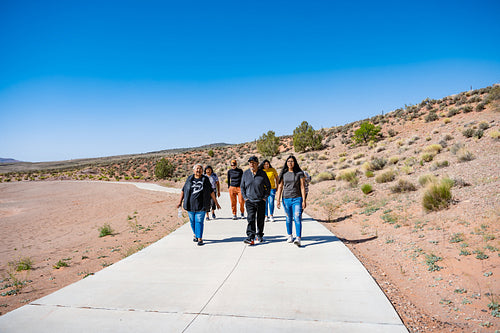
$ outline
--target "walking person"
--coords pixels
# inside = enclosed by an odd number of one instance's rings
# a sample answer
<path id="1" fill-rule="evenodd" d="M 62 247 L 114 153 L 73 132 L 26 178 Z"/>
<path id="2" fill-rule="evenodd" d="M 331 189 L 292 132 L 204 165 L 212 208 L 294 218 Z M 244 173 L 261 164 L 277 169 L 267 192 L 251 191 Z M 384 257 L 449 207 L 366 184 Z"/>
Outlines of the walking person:
<path id="1" fill-rule="evenodd" d="M 307 200 L 308 195 L 309 191 L 309 186 L 311 182 L 312 178 L 311 177 L 308 173 L 307 171 L 303 170 L 304 175 L 305 179 L 305 199 Z"/>
<path id="2" fill-rule="evenodd" d="M 292 243 L 300 247 L 301 246 L 302 224 L 302 213 L 306 206 L 305 177 L 303 172 L 299 166 L 296 159 L 292 154 L 287 159 L 283 168 L 279 176 L 279 183 L 277 193 L 278 200 L 277 207 L 279 210 L 281 198 L 283 198 L 283 206 L 286 214 L 287 242 Z M 295 242 L 292 234 L 293 222 L 295 223 L 296 235 Z"/>
<path id="3" fill-rule="evenodd" d="M 179 203 L 176 208 L 180 208 L 184 200 L 183 208 L 187 211 L 193 232 L 193 241 L 197 243 L 199 246 L 203 245 L 202 237 L 203 233 L 205 213 L 210 209 L 210 205 L 211 199 L 215 202 L 216 208 L 221 209 L 209 180 L 203 173 L 203 166 L 200 164 L 195 164 L 193 168 L 194 174 L 189 176 L 186 181 L 181 192 Z"/>
<path id="4" fill-rule="evenodd" d="M 267 222 L 269 221 L 274 222 L 274 218 L 273 216 L 275 204 L 275 198 L 278 181 L 278 174 L 276 170 L 270 164 L 269 160 L 265 159 L 260 165 L 259 168 L 263 170 L 267 175 L 269 179 L 271 185 L 271 189 L 270 194 L 266 202 L 265 213 L 265 221 Z"/>
<path id="5" fill-rule="evenodd" d="M 264 228 L 265 210 L 266 202 L 271 190 L 271 185 L 266 173 L 259 168 L 258 160 L 256 156 L 251 156 L 248 161 L 250 166 L 250 168 L 243 173 L 241 184 L 241 192 L 244 199 L 247 212 L 247 231 L 246 229 L 247 238 L 243 241 L 252 246 L 256 237 L 259 243 L 263 242 Z"/>
<path id="6" fill-rule="evenodd" d="M 206 166 L 204 170 L 204 174 L 208 177 L 211 184 L 213 190 L 214 190 L 216 197 L 220 198 L 220 184 L 218 176 L 213 172 L 213 168 L 210 166 Z M 216 206 L 214 200 L 211 199 L 210 207 L 212 211 L 212 219 L 216 218 L 215 212 Z M 206 215 L 206 219 L 210 221 L 210 211 L 207 211 Z"/>
<path id="7" fill-rule="evenodd" d="M 230 199 L 233 217 L 233 221 L 238 219 L 237 215 L 237 202 L 239 202 L 241 215 L 241 218 L 244 218 L 244 214 L 245 204 L 244 200 L 241 194 L 241 187 L 240 189 L 242 174 L 243 176 L 243 170 L 237 167 L 237 161 L 233 159 L 231 162 L 231 168 L 228 172 L 227 176 Z"/>

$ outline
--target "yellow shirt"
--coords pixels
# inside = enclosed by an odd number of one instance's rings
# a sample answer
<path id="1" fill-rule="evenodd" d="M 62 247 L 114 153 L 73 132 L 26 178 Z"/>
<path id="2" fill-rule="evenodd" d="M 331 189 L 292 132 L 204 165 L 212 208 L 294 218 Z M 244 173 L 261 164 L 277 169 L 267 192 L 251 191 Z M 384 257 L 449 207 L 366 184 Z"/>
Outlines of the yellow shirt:
<path id="1" fill-rule="evenodd" d="M 267 170 L 265 169 L 262 170 L 265 171 L 269 179 L 271 185 L 271 189 L 276 189 L 277 185 L 276 187 L 275 177 L 278 177 L 277 171 L 273 168 L 268 168 Z"/>

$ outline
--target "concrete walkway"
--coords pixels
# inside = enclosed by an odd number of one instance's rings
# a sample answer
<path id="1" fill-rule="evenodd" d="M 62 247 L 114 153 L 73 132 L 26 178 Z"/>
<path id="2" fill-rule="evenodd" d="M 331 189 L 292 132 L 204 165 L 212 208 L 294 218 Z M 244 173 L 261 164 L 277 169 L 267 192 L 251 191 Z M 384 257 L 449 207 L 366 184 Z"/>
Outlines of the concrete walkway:
<path id="1" fill-rule="evenodd" d="M 246 220 L 232 221 L 228 193 L 222 193 L 220 201 L 224 209 L 217 211 L 218 219 L 205 222 L 204 247 L 192 242 L 192 232 L 188 223 L 169 235 L 139 252 L 84 279 L 0 317 L 0 332 L 51 332 L 253 332 L 257 331 L 272 332 L 408 332 L 393 307 L 370 275 L 357 259 L 330 231 L 304 214 L 302 248 L 287 243 L 283 210 L 275 212 L 277 222 L 265 224 L 265 242 L 252 246 L 244 245 Z M 140 188 L 151 190 L 173 191 L 153 184 L 137 184 Z"/>

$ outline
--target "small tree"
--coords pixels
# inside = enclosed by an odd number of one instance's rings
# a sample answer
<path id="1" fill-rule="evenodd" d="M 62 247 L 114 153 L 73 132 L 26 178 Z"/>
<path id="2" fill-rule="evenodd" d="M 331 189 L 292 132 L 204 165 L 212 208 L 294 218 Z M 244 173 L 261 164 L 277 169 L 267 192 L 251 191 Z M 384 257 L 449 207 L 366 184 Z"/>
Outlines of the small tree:
<path id="1" fill-rule="evenodd" d="M 275 136 L 275 132 L 270 130 L 266 133 L 265 133 L 258 139 L 256 144 L 258 152 L 264 156 L 268 157 L 272 157 L 278 154 L 279 152 L 279 142 L 280 142 L 279 138 Z"/>
<path id="2" fill-rule="evenodd" d="M 365 144 L 371 141 L 375 141 L 380 137 L 380 133 L 381 129 L 380 126 L 376 126 L 373 124 L 369 122 L 363 122 L 360 127 L 360 128 L 355 131 L 354 134 L 353 138 L 356 143 L 365 143 Z"/>
<path id="3" fill-rule="evenodd" d="M 323 137 L 314 130 L 312 126 L 307 123 L 307 121 L 303 121 L 293 132 L 293 144 L 295 151 L 300 152 L 304 152 L 307 148 L 311 148 L 313 150 L 318 150 L 323 148 L 322 141 Z"/>
<path id="4" fill-rule="evenodd" d="M 158 161 L 155 167 L 155 171 L 154 172 L 156 177 L 160 179 L 163 179 L 172 177 L 175 170 L 175 166 L 168 160 L 164 158 L 163 158 L 159 161 Z"/>

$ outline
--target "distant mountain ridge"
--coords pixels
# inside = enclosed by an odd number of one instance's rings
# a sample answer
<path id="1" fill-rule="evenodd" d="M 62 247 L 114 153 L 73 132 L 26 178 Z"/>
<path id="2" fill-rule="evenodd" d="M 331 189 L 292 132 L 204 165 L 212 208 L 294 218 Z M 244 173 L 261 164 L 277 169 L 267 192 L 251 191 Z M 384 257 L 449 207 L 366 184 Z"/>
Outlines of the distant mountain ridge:
<path id="1" fill-rule="evenodd" d="M 20 161 L 10 158 L 1 158 L 0 156 L 0 164 L 17 163 L 22 161 Z"/>

